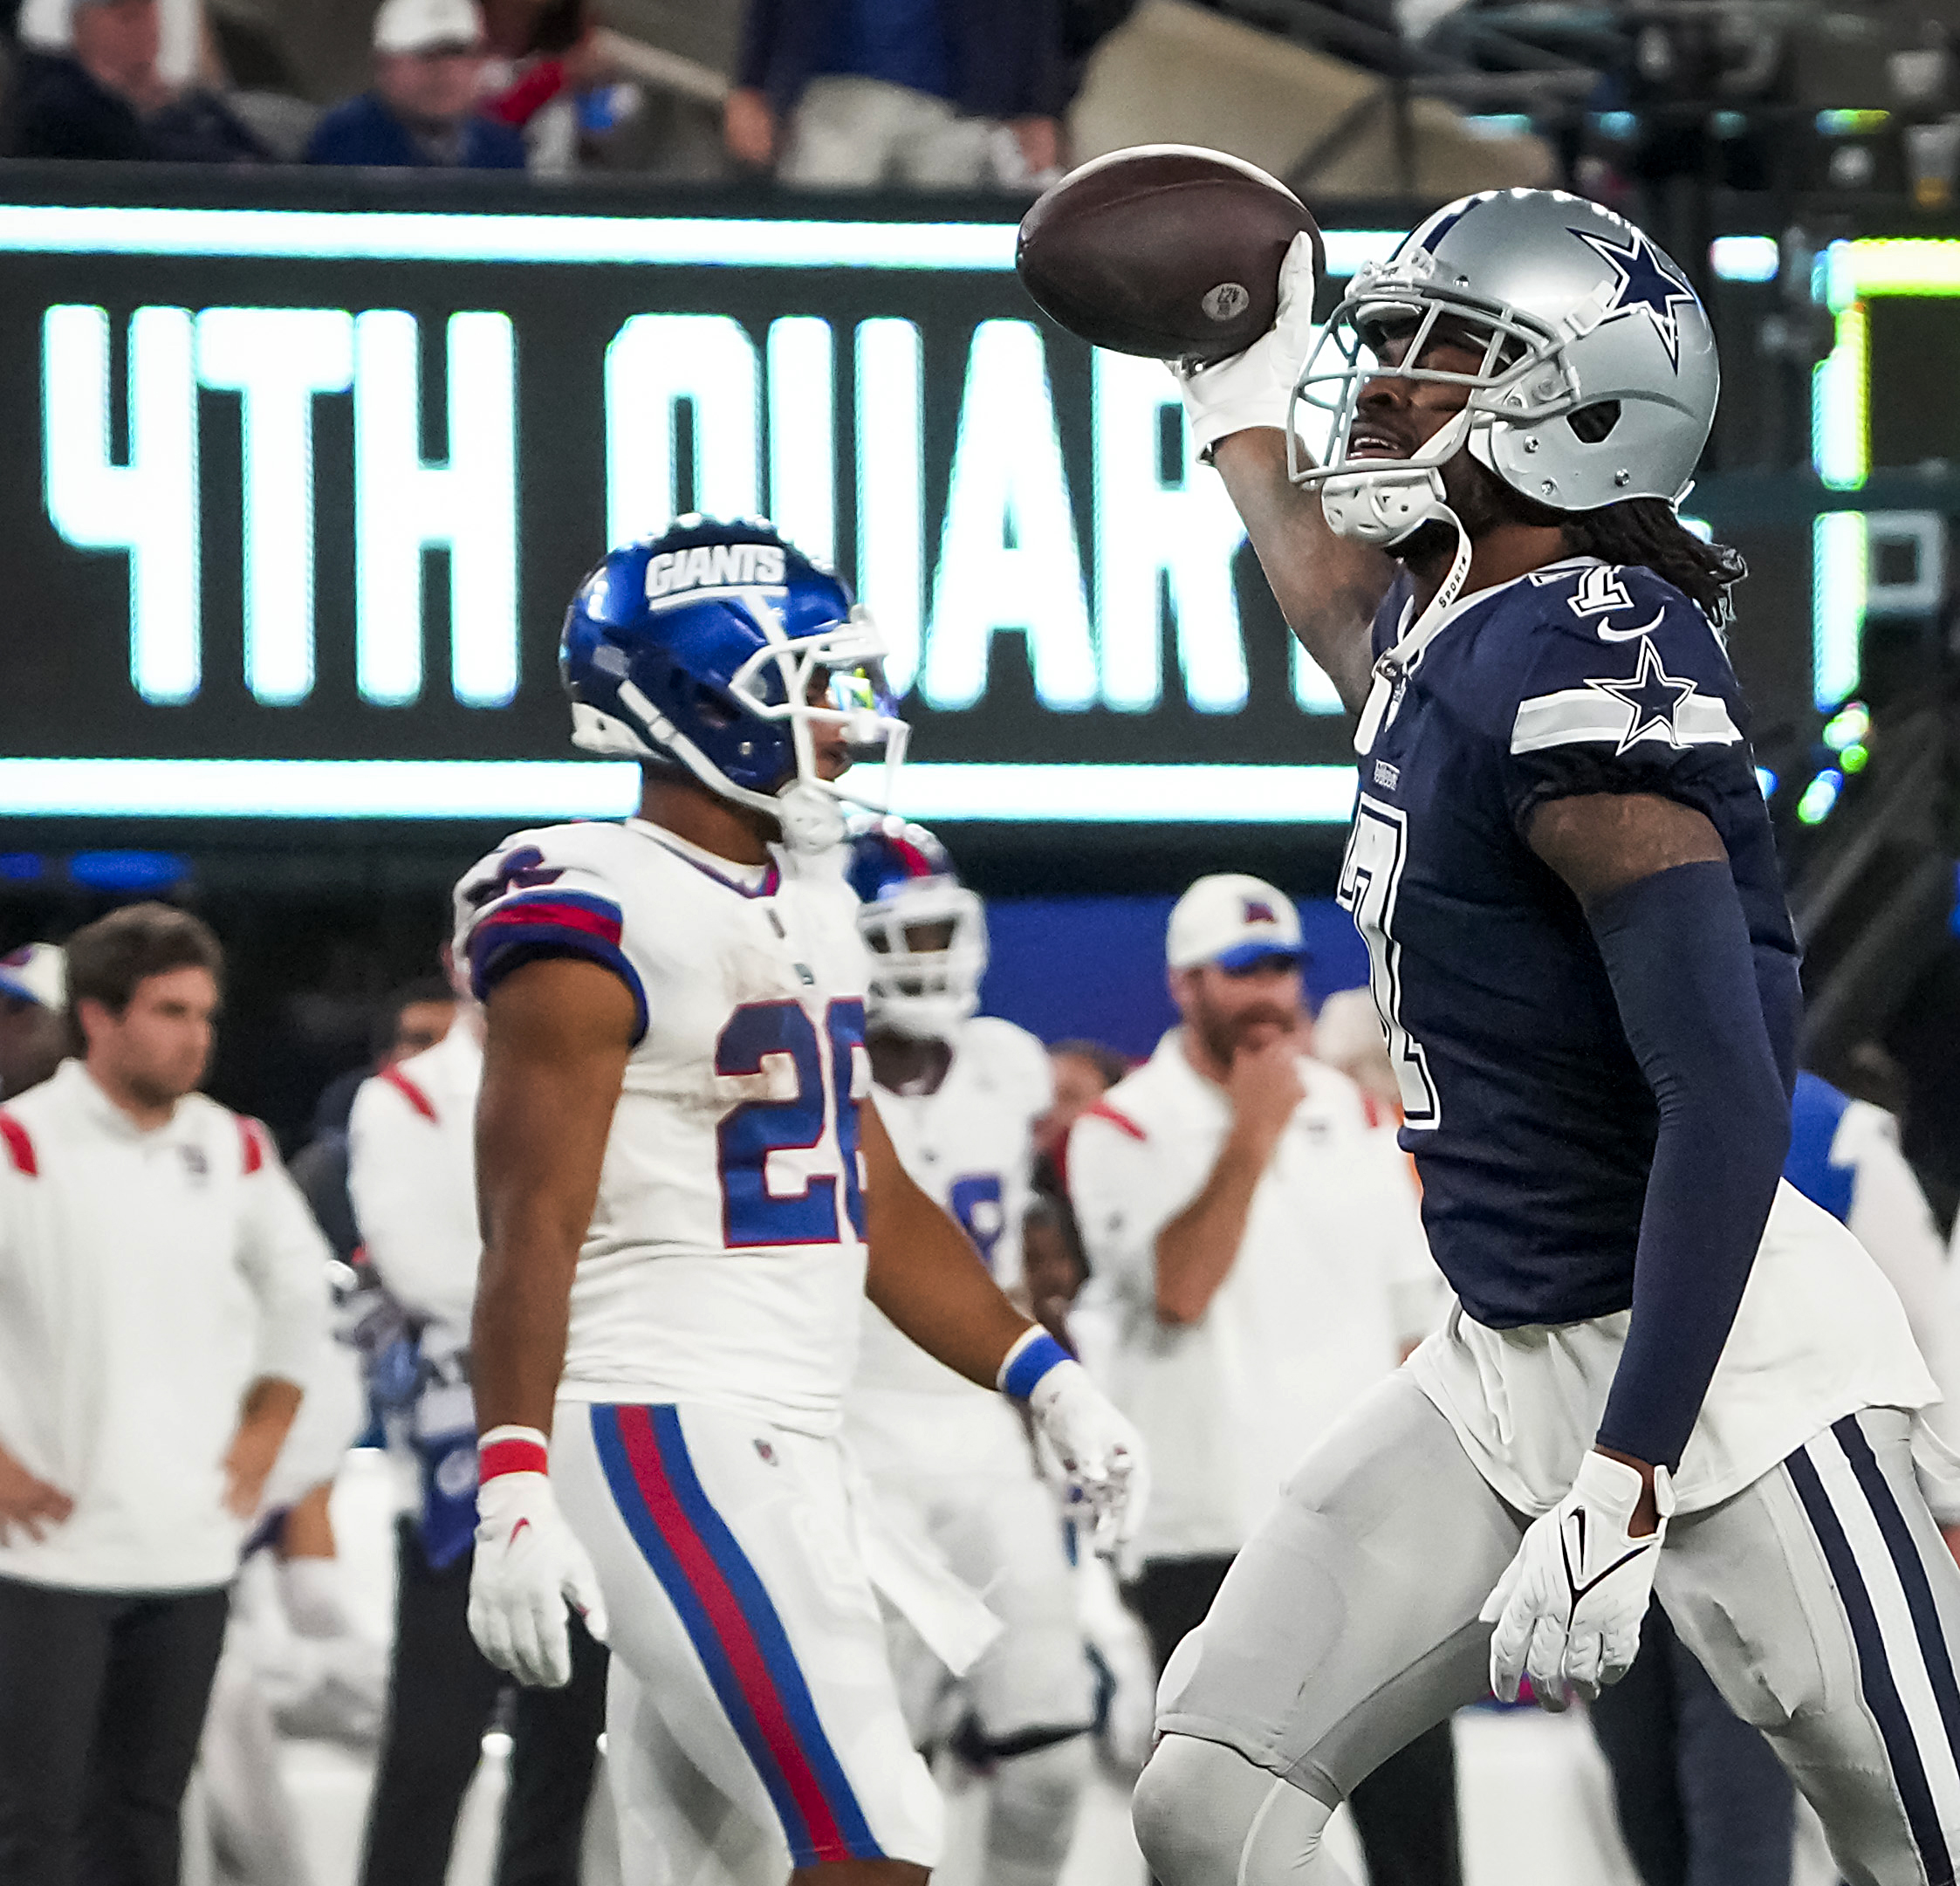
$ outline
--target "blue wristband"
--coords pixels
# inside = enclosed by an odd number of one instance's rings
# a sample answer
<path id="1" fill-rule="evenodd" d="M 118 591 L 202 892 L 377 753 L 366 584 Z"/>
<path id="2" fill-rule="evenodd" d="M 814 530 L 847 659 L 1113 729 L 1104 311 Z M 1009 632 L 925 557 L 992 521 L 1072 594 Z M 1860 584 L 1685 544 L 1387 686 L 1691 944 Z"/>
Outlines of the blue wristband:
<path id="1" fill-rule="evenodd" d="M 1032 1332 L 1020 1339 L 1004 1365 L 998 1379 L 1000 1390 L 1012 1399 L 1025 1401 L 1055 1365 L 1071 1360 L 1067 1351 L 1050 1334 Z"/>

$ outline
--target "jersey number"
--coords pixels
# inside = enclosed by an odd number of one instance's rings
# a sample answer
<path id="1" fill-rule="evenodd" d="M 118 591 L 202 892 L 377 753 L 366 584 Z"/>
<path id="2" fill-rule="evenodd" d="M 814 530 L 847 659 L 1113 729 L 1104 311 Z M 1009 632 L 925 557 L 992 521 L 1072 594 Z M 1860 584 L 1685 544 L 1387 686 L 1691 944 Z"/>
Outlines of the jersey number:
<path id="1" fill-rule="evenodd" d="M 1005 1228 L 1002 1181 L 997 1174 L 968 1175 L 954 1181 L 948 1197 L 951 1214 L 964 1230 L 990 1272 L 994 1270 L 996 1248 Z"/>
<path id="2" fill-rule="evenodd" d="M 1432 1129 L 1440 1123 L 1440 1103 L 1422 1048 L 1400 1021 L 1400 947 L 1393 934 L 1397 896 L 1406 860 L 1407 814 L 1363 795 L 1360 799 L 1339 882 L 1338 900 L 1350 913 L 1369 950 L 1372 995 L 1384 1025 L 1408 1126 Z"/>
<path id="3" fill-rule="evenodd" d="M 792 1000 L 746 1005 L 734 1012 L 716 1046 L 716 1073 L 739 1077 L 759 1073 L 769 1056 L 787 1056 L 797 1077 L 793 1098 L 743 1101 L 719 1124 L 717 1140 L 726 1246 L 732 1249 L 839 1242 L 839 1184 L 847 1220 L 860 1238 L 865 1235 L 865 1214 L 860 1174 L 860 1127 L 851 1093 L 855 1049 L 862 1043 L 866 1012 L 860 998 L 839 998 L 827 1005 L 823 1042 L 807 1011 Z M 800 1192 L 772 1195 L 767 1183 L 771 1154 L 817 1149 L 833 1115 L 842 1179 L 826 1174 L 808 1178 Z"/>

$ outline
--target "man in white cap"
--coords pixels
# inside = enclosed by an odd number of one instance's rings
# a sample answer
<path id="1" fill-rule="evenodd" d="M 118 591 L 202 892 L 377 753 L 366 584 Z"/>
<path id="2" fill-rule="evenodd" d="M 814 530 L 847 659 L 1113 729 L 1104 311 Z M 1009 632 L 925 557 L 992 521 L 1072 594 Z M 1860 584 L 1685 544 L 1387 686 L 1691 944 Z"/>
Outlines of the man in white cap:
<path id="1" fill-rule="evenodd" d="M 319 120 L 306 150 L 308 162 L 373 167 L 523 169 L 526 148 L 518 132 L 484 115 L 477 107 L 485 57 L 482 19 L 474 0 L 384 0 L 373 20 L 374 82 L 371 90 L 332 109 Z"/>
<path id="2" fill-rule="evenodd" d="M 0 1100 L 14 1097 L 49 1078 L 65 1054 L 67 1045 L 65 1019 L 65 977 L 63 951 L 55 944 L 34 942 L 0 957 Z"/>
<path id="3" fill-rule="evenodd" d="M 1156 1486 L 1136 1545 L 1141 1566 L 1126 1593 L 1148 1632 L 1160 1669 L 1208 1610 L 1228 1568 L 1301 1457 L 1426 1333 L 1441 1310 L 1442 1287 L 1424 1240 L 1408 1165 L 1376 1127 L 1384 1116 L 1347 1077 L 1311 1058 L 1312 1027 L 1302 983 L 1305 952 L 1297 909 L 1275 886 L 1249 875 L 1217 874 L 1197 880 L 1173 909 L 1166 940 L 1170 990 L 1181 1018 L 1148 1060 L 1077 1120 L 1067 1149 L 1068 1182 L 1104 1315 L 1115 1334 L 1107 1388 L 1150 1444 Z M 1447 1724 L 1383 1765 L 1354 1794 L 1356 1819 L 1376 1886 L 1456 1879 L 1454 1768 Z"/>

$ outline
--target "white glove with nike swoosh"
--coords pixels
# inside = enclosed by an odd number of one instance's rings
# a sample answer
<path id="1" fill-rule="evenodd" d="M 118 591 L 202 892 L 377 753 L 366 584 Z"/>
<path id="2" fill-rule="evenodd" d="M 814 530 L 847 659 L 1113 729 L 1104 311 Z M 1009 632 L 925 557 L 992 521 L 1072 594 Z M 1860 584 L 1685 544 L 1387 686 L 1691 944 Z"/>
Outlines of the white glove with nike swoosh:
<path id="1" fill-rule="evenodd" d="M 534 1429 L 507 1425 L 487 1431 L 479 1443 L 478 1518 L 468 1608 L 468 1628 L 487 1660 L 531 1687 L 563 1687 L 572 1674 L 566 1605 L 580 1612 L 589 1634 L 603 1643 L 608 1628 L 597 1577 L 588 1554 L 561 1515 L 546 1472 L 546 1437 Z"/>
<path id="2" fill-rule="evenodd" d="M 1634 1658 L 1674 1499 L 1666 1469 L 1655 1470 L 1659 1521 L 1654 1533 L 1634 1538 L 1628 1530 L 1644 1485 L 1638 1470 L 1596 1451 L 1587 1451 L 1571 1491 L 1558 1505 L 1532 1522 L 1510 1566 L 1479 1612 L 1482 1620 L 1496 1624 L 1490 1646 L 1492 1691 L 1504 1702 L 1517 1701 L 1521 1677 L 1529 1676 L 1537 1702 L 1549 1711 L 1563 1711 L 1574 1694 L 1589 1702 L 1627 1672 Z"/>
<path id="3" fill-rule="evenodd" d="M 1210 449 L 1221 438 L 1250 428 L 1286 428 L 1292 391 L 1316 333 L 1312 313 L 1316 289 L 1312 237 L 1304 232 L 1294 239 L 1281 264 L 1278 311 L 1274 326 L 1241 353 L 1210 365 L 1170 364 L 1182 394 L 1194 449 L 1209 463 Z"/>

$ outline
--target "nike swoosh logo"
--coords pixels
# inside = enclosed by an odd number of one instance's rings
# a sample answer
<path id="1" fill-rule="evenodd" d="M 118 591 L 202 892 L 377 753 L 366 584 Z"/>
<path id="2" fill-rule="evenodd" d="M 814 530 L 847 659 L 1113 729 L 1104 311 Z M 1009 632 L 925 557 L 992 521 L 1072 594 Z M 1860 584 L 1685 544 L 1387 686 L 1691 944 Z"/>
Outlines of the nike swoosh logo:
<path id="1" fill-rule="evenodd" d="M 510 1547 L 514 1547 L 521 1534 L 530 1527 L 531 1523 L 528 1518 L 521 1518 L 512 1531 L 509 1543 Z"/>
<path id="2" fill-rule="evenodd" d="M 1660 626 L 1666 615 L 1663 608 L 1648 623 L 1637 628 L 1622 630 L 1612 628 L 1603 621 L 1596 625 L 1596 631 L 1600 640 L 1608 642 L 1623 642 L 1635 641 L 1649 634 Z"/>

